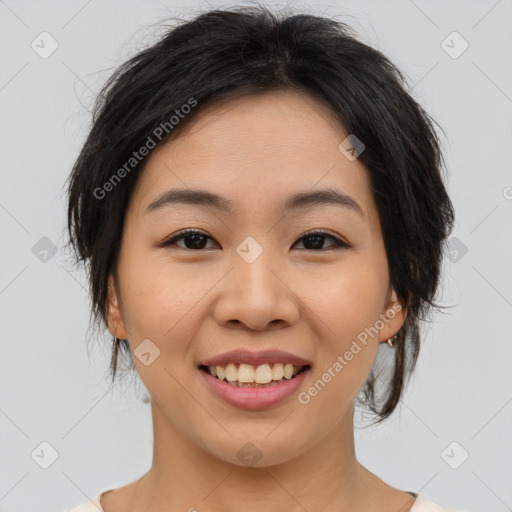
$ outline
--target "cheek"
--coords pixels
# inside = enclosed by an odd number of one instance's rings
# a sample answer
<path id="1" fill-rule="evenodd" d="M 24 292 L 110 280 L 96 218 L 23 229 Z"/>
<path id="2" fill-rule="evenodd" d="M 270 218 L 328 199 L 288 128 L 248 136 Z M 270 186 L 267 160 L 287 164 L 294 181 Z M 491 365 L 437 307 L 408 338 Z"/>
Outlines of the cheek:
<path id="1" fill-rule="evenodd" d="M 120 267 L 120 273 L 122 284 L 124 315 L 128 331 L 134 334 L 151 335 L 161 339 L 168 333 L 174 329 L 191 309 L 208 291 L 208 283 L 194 275 L 193 270 L 185 265 L 169 265 L 169 262 L 141 251 L 138 253 L 134 251 L 128 256 Z"/>
<path id="2" fill-rule="evenodd" d="M 187 406 L 186 397 L 182 396 L 182 389 L 174 379 L 184 383 L 190 376 L 190 371 L 194 366 L 194 347 L 193 340 L 197 338 L 198 331 L 204 323 L 205 305 L 204 300 L 218 279 L 215 273 L 197 272 L 199 267 L 189 262 L 181 264 L 170 264 L 168 258 L 143 253 L 137 254 L 134 250 L 119 267 L 119 273 L 122 280 L 123 315 L 129 336 L 129 342 L 138 374 L 151 395 L 163 403 L 172 395 L 175 405 L 183 399 L 183 407 Z M 152 352 L 158 355 L 147 365 L 138 357 L 138 353 Z M 143 340 L 151 340 L 152 344 L 142 345 Z"/>
<path id="3" fill-rule="evenodd" d="M 129 336 L 130 347 L 138 374 L 152 396 L 159 397 L 163 390 L 176 398 L 180 390 L 171 375 L 181 381 L 192 363 L 189 359 L 190 340 L 194 339 L 199 323 L 195 317 L 199 308 L 193 308 L 207 292 L 208 284 L 197 278 L 193 281 L 184 267 L 161 262 L 151 261 L 147 253 L 132 251 L 119 266 L 119 272 L 123 302 L 123 316 Z M 150 353 L 150 360 L 148 365 L 139 354 Z"/>
<path id="4" fill-rule="evenodd" d="M 350 269 L 341 269 L 337 272 L 330 272 L 330 278 L 323 282 L 328 282 L 328 286 L 307 287 L 307 282 L 303 282 L 303 292 L 306 296 L 308 309 L 312 310 L 311 320 L 316 327 L 316 336 L 319 341 L 316 354 L 319 363 L 317 371 L 321 374 L 329 369 L 338 376 L 331 381 L 337 381 L 329 388 L 346 388 L 349 394 L 364 383 L 373 364 L 378 350 L 378 332 L 373 328 L 379 317 L 385 292 L 385 279 L 370 265 L 360 264 Z"/>
<path id="5" fill-rule="evenodd" d="M 352 265 L 346 264 L 330 268 L 327 277 L 301 278 L 302 284 L 297 290 L 325 323 L 326 328 L 330 328 L 333 333 L 340 334 L 342 339 L 347 339 L 358 334 L 360 330 L 373 325 L 381 311 L 386 292 L 387 280 L 387 274 L 381 274 L 378 268 L 361 260 Z"/>

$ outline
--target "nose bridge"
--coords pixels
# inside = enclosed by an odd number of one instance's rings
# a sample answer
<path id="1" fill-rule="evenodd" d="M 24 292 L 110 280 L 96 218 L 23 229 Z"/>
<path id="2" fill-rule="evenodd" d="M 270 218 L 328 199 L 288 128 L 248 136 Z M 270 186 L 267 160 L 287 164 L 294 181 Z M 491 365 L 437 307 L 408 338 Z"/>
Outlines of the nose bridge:
<path id="1" fill-rule="evenodd" d="M 239 279 L 240 291 L 253 297 L 257 300 L 260 295 L 268 301 L 270 298 L 274 298 L 282 285 L 275 275 L 276 269 L 280 268 L 279 260 L 277 256 L 278 249 L 271 247 L 269 241 L 270 237 L 265 237 L 267 242 L 265 246 L 252 237 L 247 237 L 236 249 L 236 255 L 234 259 L 234 273 Z"/>
<path id="2" fill-rule="evenodd" d="M 215 310 L 215 314 L 219 323 L 224 324 L 231 321 L 241 322 L 252 329 L 263 329 L 269 324 L 278 320 L 293 323 L 297 318 L 298 312 L 292 291 L 285 284 L 285 279 L 278 276 L 283 266 L 279 263 L 278 248 L 265 247 L 254 239 L 247 238 L 236 249 L 232 263 L 232 270 L 228 273 L 226 281 L 222 288 Z"/>

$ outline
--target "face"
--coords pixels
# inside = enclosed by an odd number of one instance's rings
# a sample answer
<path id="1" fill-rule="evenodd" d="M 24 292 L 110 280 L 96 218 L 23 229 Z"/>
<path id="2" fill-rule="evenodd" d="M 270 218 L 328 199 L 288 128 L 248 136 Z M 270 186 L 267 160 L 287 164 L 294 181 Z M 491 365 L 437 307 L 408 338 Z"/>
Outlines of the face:
<path id="1" fill-rule="evenodd" d="M 250 441 L 262 454 L 258 466 L 284 463 L 332 436 L 351 412 L 354 399 L 366 381 L 380 344 L 395 334 L 406 319 L 391 288 L 380 222 L 364 165 L 338 150 L 346 135 L 326 106 L 305 95 L 281 91 L 245 97 L 212 107 L 200 114 L 181 136 L 154 150 L 133 194 L 126 215 L 117 272 L 118 288 L 111 286 L 109 328 L 113 335 L 128 340 L 137 371 L 151 396 L 155 429 L 165 429 L 212 457 L 241 465 L 240 450 Z M 283 384 L 255 389 L 223 383 L 200 368 L 203 363 L 235 349 L 255 354 L 265 351 L 286 351 L 281 360 L 300 358 L 307 363 L 305 370 Z M 163 195 L 172 189 L 199 190 L 221 196 L 221 203 L 172 201 Z M 291 196 L 328 190 L 337 192 L 342 202 L 297 200 L 290 206 Z M 264 363 L 280 357 L 268 352 L 252 368 L 264 378 L 269 373 Z M 181 233 L 187 227 L 194 233 Z"/>

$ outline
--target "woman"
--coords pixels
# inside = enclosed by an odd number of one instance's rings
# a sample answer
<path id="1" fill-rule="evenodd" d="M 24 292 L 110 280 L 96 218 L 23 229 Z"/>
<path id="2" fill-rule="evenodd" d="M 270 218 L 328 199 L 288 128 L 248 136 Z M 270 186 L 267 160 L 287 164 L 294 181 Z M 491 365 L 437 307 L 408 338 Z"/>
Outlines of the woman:
<path id="1" fill-rule="evenodd" d="M 422 495 L 394 488 L 363 467 L 356 459 L 353 430 L 354 407 L 359 399 L 382 421 L 394 411 L 418 357 L 421 321 L 432 309 L 439 282 L 444 242 L 453 226 L 454 213 L 441 176 L 443 158 L 432 120 L 406 91 L 402 75 L 381 53 L 358 41 L 344 24 L 310 15 L 283 16 L 259 7 L 208 12 L 167 32 L 162 39 L 118 68 L 99 96 L 92 128 L 70 176 L 68 217 L 70 241 L 78 260 L 87 263 L 94 316 L 113 335 L 112 377 L 116 375 L 118 356 L 125 355 L 150 394 L 154 434 L 153 465 L 146 474 L 121 488 L 106 490 L 73 512 L 98 511 L 244 510 L 429 512 L 446 510 Z M 382 369 L 390 375 L 386 380 L 378 371 L 380 358 L 394 352 Z"/>

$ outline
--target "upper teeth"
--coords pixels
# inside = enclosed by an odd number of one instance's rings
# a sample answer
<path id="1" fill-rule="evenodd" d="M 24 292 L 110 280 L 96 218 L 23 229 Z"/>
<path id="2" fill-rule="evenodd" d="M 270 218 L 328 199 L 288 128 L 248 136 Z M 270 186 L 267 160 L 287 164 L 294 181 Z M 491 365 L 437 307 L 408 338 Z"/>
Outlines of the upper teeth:
<path id="1" fill-rule="evenodd" d="M 230 363 L 226 366 L 207 366 L 208 370 L 211 375 L 221 380 L 226 380 L 232 382 L 236 381 L 244 383 L 250 383 L 254 382 L 260 384 L 270 383 L 273 380 L 290 379 L 297 374 L 302 367 L 294 365 L 290 363 L 284 365 L 280 363 L 276 364 L 266 364 L 255 366 L 248 364 L 242 364 L 238 365 Z"/>

